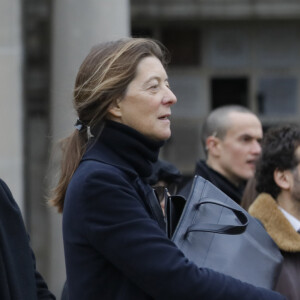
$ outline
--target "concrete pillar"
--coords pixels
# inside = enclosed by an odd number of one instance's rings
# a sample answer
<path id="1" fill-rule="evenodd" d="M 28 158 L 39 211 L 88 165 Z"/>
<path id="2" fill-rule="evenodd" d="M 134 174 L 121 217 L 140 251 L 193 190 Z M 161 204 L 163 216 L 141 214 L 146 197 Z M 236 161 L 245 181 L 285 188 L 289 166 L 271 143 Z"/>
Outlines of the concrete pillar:
<path id="1" fill-rule="evenodd" d="M 127 36 L 129 35 L 130 18 L 129 11 L 129 0 L 88 0 L 84 1 L 80 0 L 58 0 L 54 1 L 53 14 L 53 21 L 52 76 L 51 123 L 53 143 L 53 154 L 51 162 L 51 178 L 55 182 L 55 175 L 59 167 L 60 153 L 55 144 L 58 140 L 70 134 L 74 129 L 73 125 L 76 120 L 72 107 L 72 92 L 77 72 L 80 64 L 93 45 L 100 42 Z M 48 281 L 49 286 L 54 293 L 59 296 L 65 279 L 64 258 L 63 254 L 61 216 L 53 210 L 51 216 L 51 243 L 50 247 L 51 253 L 50 259 L 51 265 Z"/>
<path id="2" fill-rule="evenodd" d="M 0 136 L 1 140 L 0 155 L 0 177 L 7 183 L 11 190 L 22 211 L 24 210 L 23 195 L 23 164 L 24 160 L 23 153 L 23 135 L 22 78 L 22 57 L 23 51 L 21 35 L 21 4 L 20 0 L 3 0 L 0 4 L 0 121 Z"/>

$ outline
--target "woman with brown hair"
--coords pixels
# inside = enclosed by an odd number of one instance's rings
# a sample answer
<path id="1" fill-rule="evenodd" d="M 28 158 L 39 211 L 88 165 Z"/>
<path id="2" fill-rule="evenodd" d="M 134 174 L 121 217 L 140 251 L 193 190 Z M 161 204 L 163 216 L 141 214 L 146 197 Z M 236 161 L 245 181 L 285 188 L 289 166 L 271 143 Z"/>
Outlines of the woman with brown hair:
<path id="1" fill-rule="evenodd" d="M 166 236 L 163 215 L 152 189 L 145 181 L 152 171 L 152 164 L 158 159 L 159 149 L 171 135 L 170 125 L 171 107 L 177 100 L 170 89 L 165 68 L 165 52 L 162 46 L 151 39 L 129 38 L 95 46 L 88 55 L 81 66 L 76 79 L 74 95 L 74 104 L 78 117 L 75 132 L 64 141 L 61 177 L 51 202 L 63 213 L 63 233 L 69 296 L 71 300 L 116 299 L 128 300 L 139 299 L 204 299 L 217 300 L 284 299 L 275 292 L 252 286 L 208 269 L 200 269 L 194 264 L 186 259 L 180 250 Z"/>

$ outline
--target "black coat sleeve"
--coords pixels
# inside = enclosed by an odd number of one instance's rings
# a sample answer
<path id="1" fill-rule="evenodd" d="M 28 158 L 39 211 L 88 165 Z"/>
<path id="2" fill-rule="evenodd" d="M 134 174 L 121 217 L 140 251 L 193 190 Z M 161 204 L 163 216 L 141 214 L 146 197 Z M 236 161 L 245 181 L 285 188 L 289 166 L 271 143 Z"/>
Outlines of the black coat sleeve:
<path id="1" fill-rule="evenodd" d="M 54 296 L 49 290 L 44 280 L 37 270 L 35 258 L 33 251 L 30 245 L 30 241 L 23 220 L 21 212 L 8 187 L 0 178 L 0 226 L 1 254 L 4 259 L 5 267 L 0 270 L 0 272 L 5 273 L 0 275 L 7 278 L 7 289 L 10 290 L 11 296 L 16 298 L 22 295 L 23 299 L 31 299 L 36 296 L 38 300 L 51 300 L 56 298 Z"/>
<path id="2" fill-rule="evenodd" d="M 46 283 L 44 279 L 40 273 L 38 271 L 36 267 L 36 262 L 34 253 L 32 249 L 30 248 L 31 249 L 32 257 L 32 261 L 34 268 L 35 283 L 36 283 L 37 294 L 38 300 L 52 300 L 56 299 L 54 295 L 50 292 Z M 29 240 L 29 235 L 28 238 Z"/>

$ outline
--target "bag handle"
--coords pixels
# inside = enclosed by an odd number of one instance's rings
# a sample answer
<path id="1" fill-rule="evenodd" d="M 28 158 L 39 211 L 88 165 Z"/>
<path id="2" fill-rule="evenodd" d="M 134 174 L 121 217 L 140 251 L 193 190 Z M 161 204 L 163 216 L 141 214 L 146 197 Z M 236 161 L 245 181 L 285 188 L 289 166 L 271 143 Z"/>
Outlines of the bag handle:
<path id="1" fill-rule="evenodd" d="M 232 225 L 220 224 L 200 223 L 194 224 L 188 227 L 186 233 L 184 234 L 184 238 L 188 238 L 187 237 L 190 232 L 195 232 L 199 231 L 204 232 L 209 232 L 221 234 L 229 234 L 234 235 L 243 233 L 246 229 L 248 225 L 248 219 L 245 213 L 242 211 L 238 209 L 233 208 L 217 200 L 205 200 L 195 205 L 195 209 L 199 209 L 201 205 L 208 204 L 212 204 L 220 206 L 228 209 L 232 211 L 236 216 L 241 224 L 242 225 Z"/>

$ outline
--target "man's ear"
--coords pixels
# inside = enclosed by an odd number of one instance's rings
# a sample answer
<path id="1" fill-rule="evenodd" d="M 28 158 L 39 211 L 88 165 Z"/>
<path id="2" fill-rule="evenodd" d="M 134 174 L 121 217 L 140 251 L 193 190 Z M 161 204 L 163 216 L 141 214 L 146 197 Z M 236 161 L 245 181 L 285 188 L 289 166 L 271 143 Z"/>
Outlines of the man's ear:
<path id="1" fill-rule="evenodd" d="M 284 190 L 290 189 L 292 182 L 292 173 L 290 170 L 286 170 L 282 171 L 277 168 L 278 169 L 275 169 L 273 176 L 274 180 L 278 187 Z"/>
<path id="2" fill-rule="evenodd" d="M 120 103 L 120 100 L 118 100 L 111 104 L 111 105 L 108 110 L 108 112 L 113 119 L 117 118 L 117 119 L 121 118 L 122 114 Z"/>
<path id="3" fill-rule="evenodd" d="M 206 148 L 207 152 L 208 152 L 214 156 L 218 156 L 220 152 L 220 139 L 214 136 L 209 136 L 206 140 Z"/>

